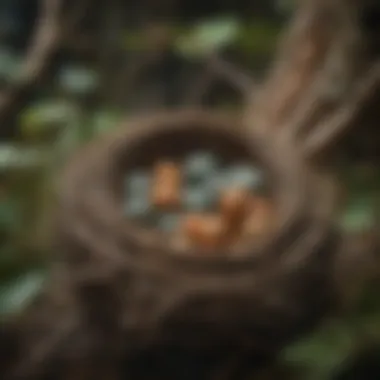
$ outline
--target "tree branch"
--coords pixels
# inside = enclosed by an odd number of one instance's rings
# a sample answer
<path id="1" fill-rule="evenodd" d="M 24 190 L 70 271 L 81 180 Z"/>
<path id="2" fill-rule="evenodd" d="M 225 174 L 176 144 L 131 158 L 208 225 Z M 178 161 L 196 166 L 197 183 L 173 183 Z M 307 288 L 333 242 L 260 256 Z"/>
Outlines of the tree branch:
<path id="1" fill-rule="evenodd" d="M 6 122 L 10 114 L 14 112 L 16 105 L 21 97 L 37 82 L 45 71 L 54 53 L 55 53 L 59 38 L 59 20 L 62 3 L 62 0 L 43 0 L 41 3 L 41 13 L 35 33 L 32 39 L 32 43 L 27 53 L 26 59 L 22 68 L 20 74 L 16 83 L 11 85 L 0 94 L 0 124 L 6 129 Z"/>
<path id="2" fill-rule="evenodd" d="M 190 90 L 188 94 L 186 94 L 184 102 L 186 105 L 191 106 L 202 104 L 202 99 L 212 86 L 217 79 L 221 79 L 244 96 L 245 99 L 249 94 L 251 94 L 255 85 L 251 76 L 244 72 L 239 68 L 215 54 L 212 54 L 207 60 L 205 68 L 195 82 L 194 86 Z"/>
<path id="3" fill-rule="evenodd" d="M 323 61 L 330 44 L 330 40 L 336 28 L 336 14 L 338 10 L 326 0 L 306 0 L 301 5 L 283 38 L 280 42 L 275 63 L 263 88 L 258 99 L 248 106 L 247 119 L 247 125 L 252 128 L 251 122 L 256 119 L 255 128 L 266 130 L 272 130 L 283 124 L 288 119 L 296 104 L 304 95 Z"/>
<path id="4" fill-rule="evenodd" d="M 375 64 L 358 84 L 354 88 L 343 104 L 329 116 L 327 120 L 323 120 L 315 126 L 314 131 L 305 141 L 304 148 L 306 156 L 310 158 L 322 154 L 335 143 L 346 131 L 349 126 L 354 124 L 356 117 L 373 96 L 380 88 L 380 62 Z"/>
<path id="5" fill-rule="evenodd" d="M 210 68 L 214 71 L 216 75 L 223 79 L 229 84 L 234 87 L 238 90 L 245 96 L 254 89 L 255 84 L 251 76 L 244 72 L 240 69 L 236 67 L 232 63 L 228 62 L 217 56 L 213 56 L 210 60 Z"/>
<path id="6" fill-rule="evenodd" d="M 350 35 L 345 33 L 355 25 L 352 21 L 351 5 L 345 0 L 304 0 L 279 45 L 276 61 L 262 90 L 258 99 L 250 100 L 247 109 L 245 122 L 247 127 L 267 131 L 279 128 L 283 129 L 292 125 L 298 120 L 296 130 L 303 122 L 306 114 L 308 119 L 314 112 L 314 107 L 318 108 L 323 102 L 318 101 L 321 97 L 320 84 L 321 77 L 326 78 L 326 65 L 332 73 L 341 72 L 341 68 L 335 69 L 330 60 L 331 54 L 336 55 L 333 63 L 339 62 L 340 57 L 345 56 L 352 50 L 352 35 L 356 36 L 356 28 Z M 344 60 L 342 67 L 349 67 L 352 63 Z M 330 84 L 328 80 L 324 80 L 324 84 Z"/>
<path id="7" fill-rule="evenodd" d="M 64 28 L 73 28 L 83 13 L 75 12 L 73 17 L 64 18 L 63 15 L 64 0 L 40 0 L 40 13 L 39 20 L 36 21 L 36 29 L 32 38 L 31 44 L 27 52 L 26 57 L 16 82 L 11 84 L 0 93 L 0 124 L 2 127 L 0 130 L 0 137 L 9 134 L 10 125 L 9 121 L 23 104 L 34 87 L 43 77 L 47 72 L 52 62 L 53 57 L 58 50 L 64 33 Z M 82 10 L 83 6 L 78 9 Z M 86 2 L 78 2 L 82 4 Z"/>
<path id="8" fill-rule="evenodd" d="M 293 117 L 289 120 L 288 124 L 284 129 L 295 136 L 301 138 L 310 133 L 321 118 L 322 118 L 337 106 L 351 89 L 352 82 L 357 74 L 360 67 L 361 47 L 362 42 L 359 36 L 358 28 L 353 25 L 351 14 L 348 9 L 342 7 L 341 14 L 341 27 L 331 44 L 328 55 L 323 66 L 320 71 L 316 76 L 308 92 L 295 109 Z"/>

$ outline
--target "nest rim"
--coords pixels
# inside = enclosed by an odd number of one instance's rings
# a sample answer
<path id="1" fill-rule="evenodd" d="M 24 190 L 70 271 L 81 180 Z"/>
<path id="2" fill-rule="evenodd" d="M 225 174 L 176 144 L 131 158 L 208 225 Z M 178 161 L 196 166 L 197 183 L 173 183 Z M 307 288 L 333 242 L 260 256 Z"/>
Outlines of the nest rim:
<path id="1" fill-rule="evenodd" d="M 242 127 L 240 120 L 230 118 L 223 114 L 212 113 L 201 110 L 188 110 L 166 113 L 152 117 L 145 117 L 123 123 L 128 129 L 122 128 L 110 136 L 99 145 L 95 142 L 90 144 L 81 158 L 75 158 L 64 176 L 64 183 L 86 181 L 96 169 L 95 191 L 88 190 L 86 198 L 81 200 L 82 204 L 98 222 L 112 227 L 114 236 L 118 236 L 129 247 L 158 258 L 154 264 L 164 261 L 169 264 L 200 268 L 208 271 L 212 268 L 231 270 L 231 264 L 239 270 L 244 267 L 258 264 L 270 252 L 282 251 L 275 248 L 283 242 L 283 238 L 303 217 L 304 204 L 306 200 L 304 194 L 305 183 L 304 168 L 296 150 L 283 139 L 268 138 L 262 135 L 256 136 Z M 237 245 L 236 247 L 218 248 L 216 254 L 209 250 L 203 254 L 203 250 L 191 247 L 180 251 L 167 242 L 166 234 L 140 227 L 123 215 L 123 208 L 115 192 L 115 174 L 120 176 L 120 172 L 115 173 L 115 168 L 119 168 L 125 157 L 125 152 L 140 150 L 146 140 L 167 132 L 183 132 L 196 129 L 200 136 L 206 132 L 224 135 L 244 148 L 249 155 L 249 164 L 259 163 L 260 168 L 269 173 L 268 180 L 277 182 L 276 186 L 270 186 L 278 217 L 269 236 L 255 241 L 248 239 L 246 243 Z M 66 181 L 68 176 L 72 181 Z M 69 185 L 68 191 L 73 190 Z"/>

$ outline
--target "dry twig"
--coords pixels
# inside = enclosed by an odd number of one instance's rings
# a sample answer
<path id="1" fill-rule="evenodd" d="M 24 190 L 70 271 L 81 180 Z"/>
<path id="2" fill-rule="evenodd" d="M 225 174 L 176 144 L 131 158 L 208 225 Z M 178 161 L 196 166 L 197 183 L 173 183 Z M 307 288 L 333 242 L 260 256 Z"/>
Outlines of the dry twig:
<path id="1" fill-rule="evenodd" d="M 255 87 L 254 81 L 250 75 L 231 63 L 223 59 L 215 53 L 208 58 L 204 69 L 191 88 L 189 92 L 185 97 L 184 104 L 194 106 L 202 104 L 203 98 L 217 79 L 221 80 L 242 94 L 244 99 L 250 94 L 252 97 L 252 92 Z"/>

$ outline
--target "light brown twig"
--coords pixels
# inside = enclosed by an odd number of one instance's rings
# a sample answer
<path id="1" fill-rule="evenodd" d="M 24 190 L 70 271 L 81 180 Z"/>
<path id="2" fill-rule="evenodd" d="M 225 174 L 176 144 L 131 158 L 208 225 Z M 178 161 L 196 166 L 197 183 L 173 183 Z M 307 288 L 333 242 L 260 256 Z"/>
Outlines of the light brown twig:
<path id="1" fill-rule="evenodd" d="M 251 97 L 255 86 L 253 78 L 235 65 L 221 58 L 220 56 L 213 54 L 207 60 L 204 70 L 197 79 L 194 86 L 193 86 L 185 97 L 184 103 L 191 106 L 200 105 L 204 96 L 210 89 L 217 79 L 223 80 L 225 82 L 240 93 L 245 99 L 249 94 Z"/>

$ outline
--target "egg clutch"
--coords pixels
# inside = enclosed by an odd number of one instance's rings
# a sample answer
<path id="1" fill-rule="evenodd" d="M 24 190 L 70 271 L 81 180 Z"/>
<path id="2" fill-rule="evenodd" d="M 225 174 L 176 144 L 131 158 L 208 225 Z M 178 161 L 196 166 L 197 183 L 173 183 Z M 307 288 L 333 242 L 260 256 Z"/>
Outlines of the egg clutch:
<path id="1" fill-rule="evenodd" d="M 168 234 L 175 244 L 181 244 L 182 248 L 189 247 L 195 247 L 212 250 L 240 243 L 256 237 L 261 237 L 269 232 L 273 219 L 273 204 L 269 197 L 262 195 L 264 183 L 262 172 L 258 169 L 244 162 L 239 162 L 226 165 L 221 165 L 216 155 L 210 152 L 198 151 L 186 156 L 180 163 L 169 160 L 163 160 L 155 163 L 150 170 L 138 169 L 131 171 L 125 180 L 125 214 L 127 218 L 147 228 L 154 228 Z"/>

